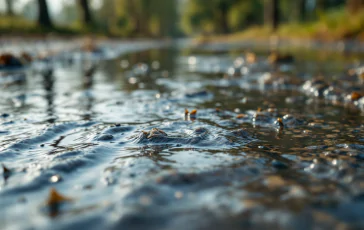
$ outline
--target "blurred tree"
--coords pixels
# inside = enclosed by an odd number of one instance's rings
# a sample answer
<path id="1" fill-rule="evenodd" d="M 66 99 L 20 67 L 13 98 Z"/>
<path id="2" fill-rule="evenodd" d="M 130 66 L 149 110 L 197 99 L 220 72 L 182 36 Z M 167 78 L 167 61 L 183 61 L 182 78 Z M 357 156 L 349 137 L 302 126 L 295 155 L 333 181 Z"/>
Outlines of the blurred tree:
<path id="1" fill-rule="evenodd" d="M 279 0 L 265 0 L 264 3 L 264 24 L 272 28 L 273 31 L 275 31 L 278 29 L 279 21 Z"/>
<path id="2" fill-rule="evenodd" d="M 272 0 L 272 9 L 271 7 L 272 13 L 271 11 L 272 18 L 271 16 L 272 23 L 272 27 L 275 32 L 278 28 L 279 22 L 279 0 Z"/>
<path id="3" fill-rule="evenodd" d="M 208 2 L 205 0 L 187 0 L 182 15 L 181 21 L 183 30 L 188 34 L 199 33 L 228 33 L 235 30 L 244 28 L 248 24 L 260 23 L 261 13 L 261 1 L 232 0 L 212 0 Z"/>
<path id="4" fill-rule="evenodd" d="M 5 0 L 6 6 L 6 13 L 8 16 L 12 16 L 14 15 L 13 4 L 16 0 Z"/>
<path id="5" fill-rule="evenodd" d="M 305 21 L 306 19 L 306 12 L 307 4 L 307 0 L 298 0 L 296 5 L 296 9 L 298 9 L 297 18 L 298 16 L 299 21 Z"/>
<path id="6" fill-rule="evenodd" d="M 218 0 L 216 4 L 217 9 L 219 9 L 220 13 L 219 11 L 220 20 L 219 20 L 221 24 L 220 23 L 221 32 L 225 34 L 229 33 L 230 31 L 228 20 L 229 9 L 232 5 L 234 0 Z"/>
<path id="7" fill-rule="evenodd" d="M 327 8 L 327 5 L 328 1 L 326 0 L 316 0 L 316 9 L 320 11 L 322 11 Z"/>
<path id="8" fill-rule="evenodd" d="M 79 11 L 74 1 L 70 1 L 62 0 L 62 8 L 58 15 L 56 16 L 57 18 L 57 22 L 60 24 L 69 26 L 72 25 L 78 20 L 79 16 Z"/>
<path id="9" fill-rule="evenodd" d="M 53 27 L 53 25 L 49 15 L 48 7 L 47 2 L 46 0 L 38 0 L 38 24 L 39 26 L 48 27 Z"/>
<path id="10" fill-rule="evenodd" d="M 115 5 L 115 1 L 117 0 L 109 0 L 107 5 L 106 1 L 102 1 L 99 8 L 95 11 L 94 17 L 96 26 L 102 30 L 107 34 L 110 34 L 113 28 L 112 27 L 115 21 L 115 10 L 116 12 Z"/>
<path id="11" fill-rule="evenodd" d="M 302 22 L 306 20 L 306 16 L 307 0 L 294 0 L 296 1 L 288 0 L 280 0 L 279 5 L 279 22 L 282 23 L 296 22 L 297 23 Z"/>
<path id="12" fill-rule="evenodd" d="M 24 16 L 25 19 L 32 21 L 36 21 L 38 17 L 38 3 L 35 1 L 29 1 L 25 3 L 23 8 L 20 14 Z"/>
<path id="13" fill-rule="evenodd" d="M 142 21 L 146 19 L 146 16 L 141 12 L 142 8 L 141 0 L 132 0 L 134 1 L 126 0 L 110 0 L 108 1 L 104 1 L 100 9 L 97 14 L 100 23 L 104 26 L 103 27 L 107 28 L 108 32 L 120 32 L 125 35 L 139 35 L 143 34 L 143 26 L 146 27 L 143 23 L 148 25 L 149 21 Z"/>
<path id="14" fill-rule="evenodd" d="M 82 12 L 82 20 L 83 24 L 88 25 L 92 25 L 93 22 L 90 9 L 88 0 L 78 0 L 79 6 Z"/>
<path id="15" fill-rule="evenodd" d="M 351 1 L 353 0 L 316 0 L 316 10 L 320 12 L 323 12 L 331 8 L 335 8 L 346 2 L 348 4 L 350 2 L 357 2 L 357 0 Z M 363 0 L 358 0 L 361 1 Z"/>
<path id="16" fill-rule="evenodd" d="M 127 8 L 129 12 L 128 13 L 124 12 L 125 13 L 126 13 L 125 17 L 128 17 L 131 23 L 132 29 L 131 33 L 134 35 L 140 35 L 143 33 L 142 30 L 142 23 L 143 25 L 141 7 L 140 8 L 141 3 L 140 0 L 138 0 L 130 1 L 126 0 L 124 4 L 126 4 L 126 8 Z M 146 20 L 145 23 L 147 22 Z"/>
<path id="17" fill-rule="evenodd" d="M 152 12 L 150 12 L 151 2 L 150 0 L 133 0 L 131 5 L 134 13 L 134 22 L 135 20 L 137 26 L 134 28 L 136 29 L 135 34 L 139 35 L 150 36 L 151 34 L 149 25 L 150 21 L 150 17 Z M 158 4 L 159 8 L 164 6 Z"/>
<path id="18" fill-rule="evenodd" d="M 229 12 L 229 23 L 230 31 L 233 32 L 241 31 L 241 30 L 254 25 L 262 25 L 263 21 L 263 2 L 261 1 L 239 1 L 234 4 L 234 7 L 231 8 Z"/>
<path id="19" fill-rule="evenodd" d="M 181 20 L 182 28 L 187 34 L 204 33 L 213 32 L 210 30 L 214 30 L 214 28 L 208 28 L 208 26 L 212 25 L 213 17 L 214 19 L 213 13 L 213 9 L 212 4 L 204 4 L 204 0 L 187 0 L 183 8 L 183 11 Z"/>
<path id="20" fill-rule="evenodd" d="M 294 1 L 290 0 L 280 0 L 278 6 L 280 14 L 280 22 L 282 23 L 296 20 L 296 6 L 297 0 Z M 271 4 L 270 2 L 269 4 Z M 270 18 L 269 20 L 271 20 Z"/>
<path id="21" fill-rule="evenodd" d="M 178 27 L 177 23 L 178 19 L 178 11 L 177 13 L 178 5 L 177 7 L 178 2 L 175 0 L 159 0 L 158 3 L 160 4 L 154 4 L 150 5 L 150 13 L 149 18 L 150 18 L 149 22 L 150 32 L 153 36 L 162 37 L 173 37 L 177 35 L 178 31 Z"/>
<path id="22" fill-rule="evenodd" d="M 100 8 L 96 11 L 97 23 L 103 28 L 107 29 L 107 31 L 120 34 L 134 36 L 146 36 L 163 37 L 176 35 L 177 27 L 176 22 L 178 18 L 177 5 L 177 0 L 158 0 L 158 4 L 152 4 L 156 2 L 149 0 L 109 0 L 108 2 L 104 1 Z"/>

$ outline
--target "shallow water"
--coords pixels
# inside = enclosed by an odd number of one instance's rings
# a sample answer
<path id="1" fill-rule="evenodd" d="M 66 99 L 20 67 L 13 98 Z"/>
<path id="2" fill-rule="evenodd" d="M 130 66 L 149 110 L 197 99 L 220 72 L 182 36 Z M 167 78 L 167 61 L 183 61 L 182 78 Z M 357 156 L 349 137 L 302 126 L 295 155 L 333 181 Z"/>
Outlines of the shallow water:
<path id="1" fill-rule="evenodd" d="M 291 50 L 296 59 L 294 64 L 274 66 L 265 62 L 269 51 L 257 49 L 258 63 L 248 64 L 242 59 L 245 49 L 227 46 L 197 47 L 175 46 L 171 44 L 150 43 L 133 45 L 114 42 L 102 44 L 102 50 L 109 52 L 106 56 L 75 54 L 70 62 L 58 57 L 51 62 L 53 73 L 46 76 L 29 69 L 24 79 L 11 78 L 0 84 L 0 161 L 11 171 L 0 174 L 0 223 L 1 229 L 146 229 L 229 229 L 357 229 L 364 228 L 364 126 L 363 122 L 364 112 L 362 102 L 345 100 L 354 90 L 363 93 L 363 83 L 356 79 L 349 79 L 346 73 L 348 69 L 363 65 L 364 59 L 361 54 L 350 54 L 316 51 Z M 304 90 L 304 82 L 320 75 L 330 85 L 338 80 L 344 82 L 339 87 L 341 94 L 336 98 L 315 95 L 315 89 Z M 51 187 L 73 200 L 51 208 L 45 204 Z M 228 76 L 234 63 L 245 75 Z M 88 76 L 83 68 L 95 62 L 96 71 Z M 197 109 L 197 116 L 185 115 L 185 110 Z M 276 118 L 282 118 L 282 128 Z"/>

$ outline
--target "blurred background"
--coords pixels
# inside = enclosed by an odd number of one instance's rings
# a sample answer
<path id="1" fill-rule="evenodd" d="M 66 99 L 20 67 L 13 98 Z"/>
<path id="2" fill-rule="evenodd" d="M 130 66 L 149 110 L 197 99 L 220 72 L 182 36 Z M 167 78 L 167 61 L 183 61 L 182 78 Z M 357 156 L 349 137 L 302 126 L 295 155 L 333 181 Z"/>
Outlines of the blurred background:
<path id="1" fill-rule="evenodd" d="M 289 38 L 303 38 L 329 40 L 354 39 L 364 39 L 364 0 L 131 0 L 59 0 L 55 1 L 45 0 L 0 0 L 0 35 L 29 34 L 39 35 L 37 34 L 52 33 L 63 35 L 95 34 L 109 37 L 140 38 L 162 38 L 189 37 L 218 38 L 220 34 L 238 39 L 249 38 L 263 38 L 273 32 L 277 35 Z"/>

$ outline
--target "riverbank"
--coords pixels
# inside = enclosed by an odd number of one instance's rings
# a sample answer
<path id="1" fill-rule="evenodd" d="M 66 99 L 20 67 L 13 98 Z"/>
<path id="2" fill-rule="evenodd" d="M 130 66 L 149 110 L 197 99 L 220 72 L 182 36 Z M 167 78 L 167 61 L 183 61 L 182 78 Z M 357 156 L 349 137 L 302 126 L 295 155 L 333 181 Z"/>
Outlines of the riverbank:
<path id="1" fill-rule="evenodd" d="M 359 12 L 355 14 L 351 14 L 344 8 L 327 11 L 319 14 L 316 20 L 303 23 L 294 22 L 281 24 L 277 31 L 273 33 L 269 27 L 259 26 L 250 27 L 243 31 L 233 33 L 225 35 L 204 35 L 193 38 L 196 43 L 231 43 L 245 41 L 250 41 L 265 42 L 273 40 L 296 41 L 313 41 L 328 42 L 351 41 L 364 42 L 364 12 Z M 38 27 L 34 21 L 30 21 L 20 17 L 15 16 L 9 17 L 5 16 L 1 16 L 0 25 L 0 37 L 22 36 L 33 37 L 42 37 L 50 35 L 57 37 L 70 37 L 91 36 L 101 38 L 120 38 L 127 39 L 134 38 L 143 39 L 143 37 L 137 36 L 126 37 L 121 33 L 114 31 L 107 31 L 95 28 L 87 28 L 77 24 L 68 26 L 56 25 L 51 28 L 46 28 Z"/>
<path id="2" fill-rule="evenodd" d="M 246 41 L 252 40 L 257 41 L 277 40 L 278 39 L 283 40 L 298 41 L 296 40 L 305 41 L 336 42 L 343 41 L 353 41 L 364 42 L 364 12 L 360 12 L 351 16 L 343 7 L 342 9 L 326 12 L 320 15 L 317 21 L 315 21 L 304 23 L 288 23 L 280 25 L 277 31 L 273 32 L 269 27 L 255 26 L 257 27 L 251 27 L 243 31 L 226 35 L 219 35 L 201 36 L 197 37 L 195 41 L 199 43 L 229 42 Z"/>

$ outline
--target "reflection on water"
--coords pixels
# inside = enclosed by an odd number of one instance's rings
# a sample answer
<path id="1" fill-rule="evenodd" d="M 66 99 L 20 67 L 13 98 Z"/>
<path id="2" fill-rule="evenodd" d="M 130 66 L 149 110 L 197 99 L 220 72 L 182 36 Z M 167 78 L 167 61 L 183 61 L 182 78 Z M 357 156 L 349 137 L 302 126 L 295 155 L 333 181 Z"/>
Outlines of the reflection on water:
<path id="1" fill-rule="evenodd" d="M 362 102 L 352 92 L 363 93 L 363 86 L 358 79 L 347 75 L 347 70 L 363 63 L 360 54 L 345 56 L 330 53 L 293 51 L 295 63 L 269 64 L 266 60 L 269 52 L 257 50 L 256 62 L 249 63 L 244 50 L 234 49 L 160 48 L 156 47 L 146 50 L 130 49 L 119 57 L 107 58 L 103 57 L 54 61 L 51 71 L 38 73 L 29 71 L 25 81 L 0 85 L 0 161 L 9 170 L 2 172 L 0 187 L 0 225 L 2 229 L 53 228 L 66 229 L 77 226 L 93 229 L 185 229 L 186 223 L 193 229 L 213 228 L 218 229 L 260 229 L 363 228 L 363 161 L 364 151 Z M 72 202 L 58 205 L 56 209 L 49 210 L 45 203 L 51 186 L 61 193 L 72 198 Z M 301 86 L 319 76 L 319 80 L 311 81 L 307 89 Z"/>
<path id="2" fill-rule="evenodd" d="M 49 117 L 49 120 L 47 120 L 51 123 L 53 123 L 55 122 L 54 115 L 55 117 L 54 110 L 54 87 L 54 83 L 55 79 L 52 72 L 49 74 L 44 74 L 43 77 L 43 85 L 45 93 L 45 98 L 47 102 L 47 106 L 46 113 Z"/>

